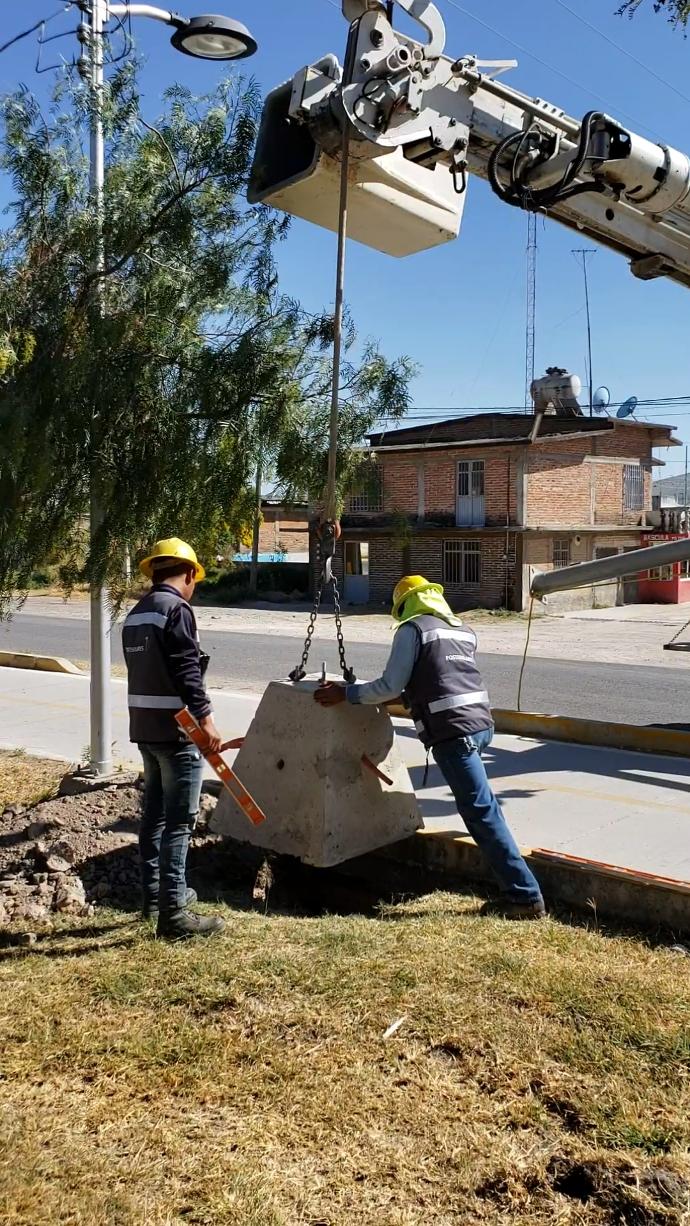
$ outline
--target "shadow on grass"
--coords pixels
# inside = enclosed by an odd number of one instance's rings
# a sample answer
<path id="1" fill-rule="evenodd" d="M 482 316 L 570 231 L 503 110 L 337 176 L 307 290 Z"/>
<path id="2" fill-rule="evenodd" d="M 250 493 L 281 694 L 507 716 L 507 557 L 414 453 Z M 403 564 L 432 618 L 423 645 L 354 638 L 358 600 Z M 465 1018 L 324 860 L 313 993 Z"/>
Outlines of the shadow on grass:
<path id="1" fill-rule="evenodd" d="M 83 929 L 69 929 L 72 937 L 93 939 L 83 940 L 78 944 L 63 944 L 67 938 L 64 930 L 56 930 L 52 932 L 38 935 L 36 943 L 27 946 L 18 944 L 18 939 L 11 933 L 8 943 L 0 946 L 0 963 L 8 961 L 21 961 L 27 958 L 36 956 L 51 959 L 72 959 L 87 956 L 100 951 L 116 949 L 120 951 L 132 947 L 136 939 L 135 933 L 116 940 L 110 940 L 105 944 L 95 937 L 86 920 Z"/>
<path id="2" fill-rule="evenodd" d="M 315 918 L 328 915 L 345 916 L 359 915 L 389 923 L 434 915 L 456 917 L 460 921 L 477 920 L 486 897 L 497 892 L 487 881 L 459 879 L 409 866 L 385 856 L 370 855 L 332 869 L 312 868 L 291 857 L 267 855 L 262 849 L 214 837 L 195 837 L 188 855 L 188 882 L 197 891 L 200 905 L 222 905 L 236 911 L 260 913 L 270 920 L 272 916 Z M 103 906 L 130 918 L 131 923 L 99 922 L 98 916 L 41 934 L 35 944 L 25 945 L 16 933 L 0 939 L 0 960 L 38 956 L 74 958 L 111 948 L 126 950 L 145 931 L 139 915 L 140 901 L 137 847 L 131 845 L 93 857 L 78 869 L 89 883 L 107 880 L 113 884 L 108 895 L 101 900 Z M 597 913 L 550 906 L 550 917 L 559 922 L 614 938 L 632 938 L 653 948 L 671 943 L 678 937 L 667 930 L 638 928 L 629 923 L 598 919 Z M 436 893 L 465 898 L 470 905 L 462 910 L 452 901 L 437 908 L 421 901 Z"/>

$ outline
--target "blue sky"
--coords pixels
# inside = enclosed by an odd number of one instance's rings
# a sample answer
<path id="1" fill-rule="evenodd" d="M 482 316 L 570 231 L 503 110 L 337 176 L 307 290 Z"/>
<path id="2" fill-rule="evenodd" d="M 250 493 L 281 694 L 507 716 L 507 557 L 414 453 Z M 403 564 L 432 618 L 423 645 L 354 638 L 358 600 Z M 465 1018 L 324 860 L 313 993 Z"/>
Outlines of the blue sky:
<path id="1" fill-rule="evenodd" d="M 522 404 L 524 379 L 525 217 L 497 201 L 486 184 L 472 181 L 460 239 L 444 248 L 398 261 L 352 244 L 348 251 L 347 298 L 361 334 L 378 338 L 388 354 L 407 353 L 422 366 L 413 391 L 417 406 L 482 406 Z M 519 67 L 504 79 L 522 90 L 547 99 L 577 117 L 599 106 L 643 134 L 690 152 L 690 42 L 653 12 L 650 0 L 632 22 L 615 16 L 616 0 L 566 0 L 569 7 L 601 32 L 592 32 L 557 0 L 438 1 L 448 30 L 447 52 L 455 56 L 474 51 L 485 59 L 518 57 Z M 690 395 L 690 293 L 670 282 L 636 282 L 623 259 L 600 248 L 590 263 L 594 382 L 609 384 L 613 398 Z M 266 91 L 327 51 L 343 53 L 347 25 L 335 0 L 214 0 L 209 6 L 236 16 L 251 27 L 261 50 L 247 65 Z M 557 363 L 585 376 L 586 339 L 582 275 L 570 249 L 592 244 L 556 224 L 539 220 L 537 369 Z M 314 309 L 333 301 L 335 237 L 297 221 L 279 255 L 283 288 Z M 146 61 L 142 82 L 147 108 L 155 116 L 162 90 L 175 79 L 201 91 L 221 75 L 222 68 L 181 57 L 168 46 L 166 27 L 139 19 L 135 32 Z M 54 74 L 35 75 L 35 35 L 0 56 L 0 91 L 24 82 L 41 95 L 49 90 Z M 26 0 L 3 6 L 0 42 L 60 7 L 49 0 Z M 685 410 L 654 416 L 677 423 L 681 438 L 690 440 L 690 405 Z M 44 49 L 44 62 L 57 52 L 72 53 L 69 39 Z M 71 14 L 51 24 L 50 30 L 68 29 L 77 21 Z M 669 454 L 668 474 L 679 471 L 677 452 Z"/>

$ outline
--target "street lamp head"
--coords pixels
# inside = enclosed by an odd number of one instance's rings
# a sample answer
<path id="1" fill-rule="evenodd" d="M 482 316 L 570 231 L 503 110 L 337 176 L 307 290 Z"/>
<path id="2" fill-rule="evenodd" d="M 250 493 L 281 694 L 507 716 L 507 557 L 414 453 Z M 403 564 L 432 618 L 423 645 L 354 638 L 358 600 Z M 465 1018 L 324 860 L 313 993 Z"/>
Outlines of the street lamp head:
<path id="1" fill-rule="evenodd" d="M 226 60 L 246 58 L 257 52 L 257 43 L 248 30 L 240 23 L 224 15 L 203 15 L 186 20 L 181 19 L 171 40 L 173 46 L 183 53 L 197 58 L 215 60 Z"/>

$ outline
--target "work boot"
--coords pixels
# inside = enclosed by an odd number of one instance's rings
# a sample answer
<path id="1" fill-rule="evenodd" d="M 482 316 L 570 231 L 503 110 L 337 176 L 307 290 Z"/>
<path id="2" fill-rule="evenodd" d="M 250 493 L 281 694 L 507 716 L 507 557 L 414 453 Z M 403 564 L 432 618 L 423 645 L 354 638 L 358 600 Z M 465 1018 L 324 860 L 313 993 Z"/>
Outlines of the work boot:
<path id="1" fill-rule="evenodd" d="M 485 915 L 495 915 L 512 920 L 539 920 L 546 917 L 546 909 L 543 899 L 524 902 L 513 899 L 507 896 L 499 896 L 498 898 L 489 900 L 482 906 L 480 914 Z"/>
<path id="2" fill-rule="evenodd" d="M 159 916 L 159 908 L 158 901 L 150 903 L 144 902 L 142 909 L 143 918 L 157 923 Z M 186 891 L 185 902 L 185 907 L 189 907 L 198 901 L 197 893 L 189 886 Z"/>
<path id="3" fill-rule="evenodd" d="M 217 934 L 223 931 L 226 923 L 218 916 L 202 916 L 185 909 L 159 916 L 156 934 L 157 938 L 172 941 L 182 941 L 198 936 L 209 936 Z"/>

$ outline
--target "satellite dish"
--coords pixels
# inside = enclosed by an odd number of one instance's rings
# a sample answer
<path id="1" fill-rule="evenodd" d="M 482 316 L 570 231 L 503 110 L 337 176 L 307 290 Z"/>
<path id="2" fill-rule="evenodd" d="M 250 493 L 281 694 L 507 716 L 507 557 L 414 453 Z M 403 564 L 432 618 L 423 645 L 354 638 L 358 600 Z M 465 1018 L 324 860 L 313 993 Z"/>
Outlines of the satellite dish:
<path id="1" fill-rule="evenodd" d="M 601 386 L 594 392 L 592 400 L 593 408 L 596 413 L 604 413 L 610 403 L 611 397 L 610 390 L 605 386 Z"/>
<path id="2" fill-rule="evenodd" d="M 619 407 L 616 417 L 620 419 L 626 418 L 633 415 L 638 405 L 638 399 L 636 396 L 632 396 Z"/>

